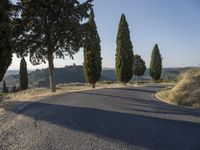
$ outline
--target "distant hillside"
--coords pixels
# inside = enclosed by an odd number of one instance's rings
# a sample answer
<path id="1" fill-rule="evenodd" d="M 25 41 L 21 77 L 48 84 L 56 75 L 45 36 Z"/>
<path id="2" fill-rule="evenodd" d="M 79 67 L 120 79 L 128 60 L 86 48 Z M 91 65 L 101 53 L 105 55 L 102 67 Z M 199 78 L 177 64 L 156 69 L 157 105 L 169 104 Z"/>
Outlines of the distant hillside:
<path id="1" fill-rule="evenodd" d="M 76 83 L 74 82 L 84 83 L 86 82 L 85 79 L 84 75 L 83 66 L 67 66 L 63 68 L 55 68 L 55 74 L 56 84 L 67 83 Z M 42 87 L 46 87 L 49 86 L 48 68 L 45 69 L 33 71 L 29 73 L 29 84 L 32 86 Z M 110 80 L 114 81 L 116 80 L 115 75 L 115 71 L 111 69 L 109 70 L 103 70 L 101 80 Z M 17 81 L 17 80 L 19 77 L 19 75 L 12 75 L 12 78 Z"/>
<path id="2" fill-rule="evenodd" d="M 18 75 L 19 73 L 19 71 L 17 70 L 8 70 L 5 75 L 6 76 L 14 75 Z"/>
<path id="3" fill-rule="evenodd" d="M 83 83 L 85 82 L 83 68 L 82 66 L 67 66 L 63 68 L 55 68 L 55 74 L 56 84 L 65 83 L 69 83 L 78 82 Z M 48 86 L 49 84 L 48 69 L 43 69 L 41 70 L 37 70 L 30 73 L 29 74 L 29 81 L 31 85 L 36 86 Z"/>
<path id="4" fill-rule="evenodd" d="M 56 84 L 65 83 L 75 83 L 73 82 L 85 83 L 84 73 L 83 70 L 83 66 L 67 66 L 63 68 L 55 68 L 55 70 Z M 34 86 L 41 87 L 46 87 L 49 85 L 48 70 L 49 69 L 43 69 L 41 70 L 37 70 L 30 72 L 29 70 L 29 86 L 31 86 L 36 87 Z M 164 68 L 162 78 L 168 80 L 176 80 L 177 76 L 181 73 L 190 68 Z M 11 87 L 15 85 L 19 85 L 19 77 L 18 72 L 17 70 L 13 70 L 11 71 L 7 71 L 7 73 L 5 77 L 5 79 L 9 87 Z M 116 81 L 115 72 L 116 71 L 112 68 L 104 68 L 103 67 L 101 80 L 107 80 Z M 143 77 L 142 75 L 142 79 L 144 80 L 148 80 L 151 79 L 149 75 L 149 70 L 148 68 Z M 0 85 L 0 89 L 2 85 L 2 83 L 1 82 Z"/>
<path id="5" fill-rule="evenodd" d="M 56 84 L 65 83 L 72 83 L 77 82 L 84 83 L 86 82 L 84 76 L 83 66 L 67 66 L 63 68 L 56 68 L 55 70 Z M 48 75 L 48 69 L 45 69 L 41 70 L 37 70 L 30 73 L 29 74 L 29 83 L 34 86 L 48 86 L 49 82 Z M 177 76 L 181 73 L 190 68 L 164 68 L 162 78 L 168 80 L 176 80 Z M 101 80 L 107 80 L 116 81 L 115 70 L 111 68 L 104 68 L 103 67 Z M 149 75 L 149 70 L 148 68 L 145 74 L 142 78 L 143 80 L 147 80 L 151 79 Z"/>

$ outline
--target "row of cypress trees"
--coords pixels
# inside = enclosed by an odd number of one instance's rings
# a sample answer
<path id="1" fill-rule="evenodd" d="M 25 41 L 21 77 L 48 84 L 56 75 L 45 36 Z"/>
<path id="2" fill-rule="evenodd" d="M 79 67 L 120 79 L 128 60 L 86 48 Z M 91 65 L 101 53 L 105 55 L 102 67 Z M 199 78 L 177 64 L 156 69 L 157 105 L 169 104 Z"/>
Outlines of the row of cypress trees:
<path id="1" fill-rule="evenodd" d="M 130 39 L 130 33 L 127 21 L 126 22 L 126 18 L 124 14 L 123 13 L 120 20 L 119 27 L 117 36 L 117 40 L 116 59 L 115 57 L 116 65 L 115 63 L 116 73 L 117 79 L 126 85 L 132 78 L 133 74 L 139 76 L 143 75 L 146 69 L 145 63 L 141 58 L 139 55 L 133 55 L 133 48 L 132 43 Z M 150 67 L 150 76 L 156 81 L 160 79 L 161 78 L 162 68 L 162 58 L 157 44 L 155 44 L 155 46 L 152 52 Z"/>
<path id="2" fill-rule="evenodd" d="M 115 66 L 117 79 L 126 85 L 132 78 L 133 74 L 139 77 L 145 73 L 146 67 L 145 63 L 139 55 L 134 55 L 133 52 L 133 47 L 130 36 L 130 32 L 129 27 L 124 14 L 122 14 L 119 25 L 118 29 L 117 38 L 116 42 L 117 44 L 115 59 Z M 101 52 L 100 39 L 97 31 L 97 27 L 94 18 L 94 13 L 92 9 L 91 11 L 88 24 L 88 33 L 86 37 L 86 41 L 84 47 L 84 71 L 86 79 L 89 83 L 91 83 L 93 88 L 95 88 L 95 83 L 99 80 L 101 76 L 102 64 Z M 162 58 L 157 44 L 156 44 L 152 52 L 150 67 L 150 76 L 156 81 L 160 79 L 162 71 Z"/>

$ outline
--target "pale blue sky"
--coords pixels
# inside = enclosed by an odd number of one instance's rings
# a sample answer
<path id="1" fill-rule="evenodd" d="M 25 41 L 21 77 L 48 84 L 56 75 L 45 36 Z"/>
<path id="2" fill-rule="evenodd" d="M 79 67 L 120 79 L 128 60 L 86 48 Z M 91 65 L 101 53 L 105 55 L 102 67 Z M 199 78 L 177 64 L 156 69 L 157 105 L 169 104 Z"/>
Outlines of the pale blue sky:
<path id="1" fill-rule="evenodd" d="M 117 33 L 119 20 L 122 13 L 125 13 L 131 33 L 131 39 L 133 43 L 134 52 L 142 56 L 148 66 L 149 66 L 150 58 L 152 49 L 155 43 L 158 43 L 163 57 L 163 67 L 177 67 L 196 66 L 200 66 L 200 0 L 94 0 L 94 9 L 96 17 L 96 22 L 101 40 L 103 67 L 110 67 L 114 68 L 115 62 L 116 37 Z M 69 58 L 64 59 L 66 60 L 55 60 L 55 67 L 61 67 L 75 63 L 81 65 L 83 62 L 83 54 L 81 49 L 77 55 L 76 53 L 74 61 Z M 9 69 L 19 69 L 19 60 L 14 56 L 13 63 Z M 48 65 L 33 66 L 28 62 L 28 69 L 44 68 Z"/>

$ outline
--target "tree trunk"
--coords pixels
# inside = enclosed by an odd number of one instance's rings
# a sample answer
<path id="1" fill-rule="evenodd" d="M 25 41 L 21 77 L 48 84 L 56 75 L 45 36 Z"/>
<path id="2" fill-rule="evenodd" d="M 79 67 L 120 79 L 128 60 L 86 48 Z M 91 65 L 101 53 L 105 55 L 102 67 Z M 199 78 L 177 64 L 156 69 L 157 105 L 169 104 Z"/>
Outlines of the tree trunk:
<path id="1" fill-rule="evenodd" d="M 52 92 L 56 92 L 56 88 L 54 74 L 54 66 L 53 57 L 53 53 L 49 53 L 48 56 L 49 70 L 49 82 L 50 88 Z"/>
<path id="2" fill-rule="evenodd" d="M 124 82 L 124 86 L 128 85 L 126 84 L 128 83 Z"/>
<path id="3" fill-rule="evenodd" d="M 95 89 L 95 83 L 92 83 L 92 88 Z"/>

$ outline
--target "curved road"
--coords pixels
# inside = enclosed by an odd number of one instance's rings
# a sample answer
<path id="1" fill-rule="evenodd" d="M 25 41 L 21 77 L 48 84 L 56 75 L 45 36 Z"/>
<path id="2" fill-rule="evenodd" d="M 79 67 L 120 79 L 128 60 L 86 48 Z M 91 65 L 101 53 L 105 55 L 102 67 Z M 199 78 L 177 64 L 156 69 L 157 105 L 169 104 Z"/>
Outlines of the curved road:
<path id="1" fill-rule="evenodd" d="M 30 105 L 28 107 L 17 113 L 11 110 L 6 110 L 16 114 L 14 120 L 10 122 L 8 126 L 0 131 L 0 150 L 7 150 L 200 150 L 200 111 L 181 107 L 173 106 L 163 103 L 152 98 L 153 93 L 162 87 L 148 86 L 146 87 L 132 87 L 113 89 L 105 89 L 71 93 L 58 96 L 52 97 Z"/>

